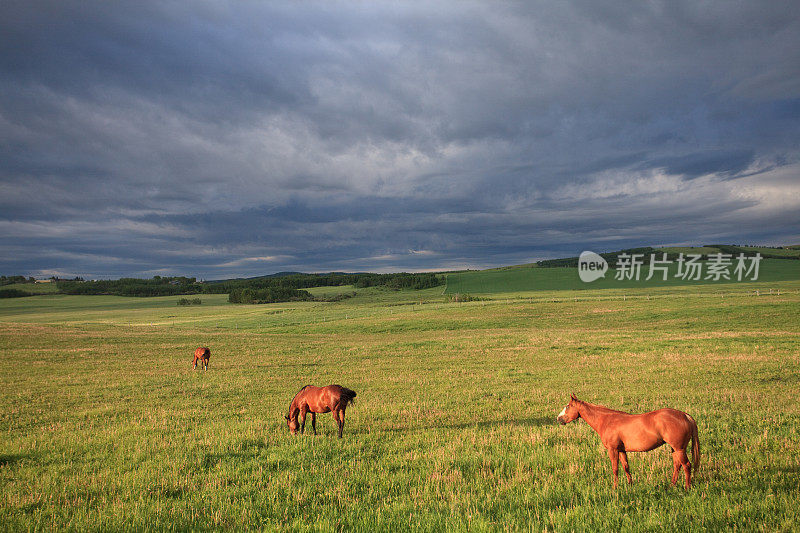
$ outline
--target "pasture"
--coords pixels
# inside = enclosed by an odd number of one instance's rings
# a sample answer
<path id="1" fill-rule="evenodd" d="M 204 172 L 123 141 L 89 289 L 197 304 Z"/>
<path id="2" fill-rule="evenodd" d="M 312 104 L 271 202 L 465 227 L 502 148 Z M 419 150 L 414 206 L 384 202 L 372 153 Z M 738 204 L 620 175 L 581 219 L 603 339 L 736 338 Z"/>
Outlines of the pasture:
<path id="1" fill-rule="evenodd" d="M 12 284 L 0 286 L 0 290 L 13 289 L 35 294 L 52 294 L 57 292 L 58 288 L 56 283 L 15 283 Z"/>
<path id="2" fill-rule="evenodd" d="M 582 282 L 578 276 L 575 268 L 544 268 L 533 265 L 526 265 L 479 271 L 465 271 L 448 274 L 446 290 L 447 294 L 466 293 L 494 293 L 536 291 L 556 291 L 570 289 L 581 293 L 586 290 L 611 289 L 643 289 L 659 287 L 690 287 L 704 284 L 713 286 L 715 291 L 741 290 L 742 283 L 735 278 L 727 280 L 723 278 L 717 281 L 686 281 L 676 277 L 677 264 L 673 262 L 669 267 L 667 279 L 663 280 L 663 275 L 658 273 L 650 280 L 646 280 L 649 273 L 649 266 L 641 267 L 640 279 L 616 280 L 616 268 L 609 268 L 604 277 L 589 283 Z M 791 281 L 800 279 L 800 262 L 794 260 L 778 259 L 762 259 L 757 282 Z M 703 290 L 711 290 L 708 286 Z M 743 276 L 743 281 L 749 279 Z"/>
<path id="3" fill-rule="evenodd" d="M 800 281 L 718 285 L 488 294 L 483 301 L 448 303 L 442 287 L 421 291 L 356 290 L 356 296 L 336 302 L 302 302 L 251 306 L 227 304 L 226 295 L 203 295 L 201 306 L 178 307 L 176 297 L 152 298 L 47 295 L 0 301 L 0 523 L 5 530 L 171 530 L 231 528 L 310 530 L 614 530 L 696 529 L 793 530 L 800 528 Z M 688 412 L 698 421 L 702 460 L 691 491 L 669 486 L 672 461 L 668 449 L 629 454 L 634 484 L 612 489 L 609 460 L 596 434 L 582 421 L 560 427 L 554 420 L 574 392 L 582 399 L 637 413 L 667 406 Z M 338 383 L 358 391 L 340 441 L 331 414 L 317 416 L 318 435 L 290 436 L 283 418 L 293 396 L 302 385 Z M 191 371 L 192 354 L 199 345 L 213 350 L 208 372 Z"/>

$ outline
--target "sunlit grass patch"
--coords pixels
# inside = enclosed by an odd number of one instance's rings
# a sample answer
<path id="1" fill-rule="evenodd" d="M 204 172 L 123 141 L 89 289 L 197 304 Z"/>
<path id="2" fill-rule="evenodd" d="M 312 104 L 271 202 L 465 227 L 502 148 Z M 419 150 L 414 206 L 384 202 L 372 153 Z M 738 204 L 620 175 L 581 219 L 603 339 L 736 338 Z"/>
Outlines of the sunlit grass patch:
<path id="1" fill-rule="evenodd" d="M 7 529 L 190 529 L 245 528 L 322 530 L 717 529 L 798 529 L 799 403 L 800 298 L 797 281 L 745 286 L 723 295 L 716 288 L 513 293 L 473 302 L 447 302 L 440 290 L 414 291 L 361 290 L 347 301 L 231 306 L 223 297 L 203 297 L 203 306 L 178 308 L 174 297 L 139 299 L 112 297 L 45 296 L 0 303 L 0 495 L 0 519 Z M 554 421 L 572 391 L 586 400 L 636 412 L 668 406 L 687 411 L 698 420 L 703 461 L 691 492 L 670 487 L 671 457 L 668 449 L 629 455 L 635 485 L 612 490 L 609 462 L 596 434 L 583 421 L 562 427 Z M 296 390 L 307 384 L 340 383 L 357 391 L 356 405 L 349 408 L 342 441 L 330 414 L 318 416 L 318 436 L 289 437 L 283 417 Z M 201 344 L 212 348 L 209 372 L 191 371 L 192 353 Z"/>

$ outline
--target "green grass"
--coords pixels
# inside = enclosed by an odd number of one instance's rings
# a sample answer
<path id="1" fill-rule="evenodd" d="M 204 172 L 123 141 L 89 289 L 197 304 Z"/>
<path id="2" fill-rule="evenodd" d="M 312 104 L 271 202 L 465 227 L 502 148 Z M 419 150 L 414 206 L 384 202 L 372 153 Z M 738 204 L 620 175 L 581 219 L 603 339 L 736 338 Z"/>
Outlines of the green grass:
<path id="1" fill-rule="evenodd" d="M 796 247 L 788 247 L 780 248 L 752 247 L 744 246 L 743 249 L 747 251 L 765 253 L 769 253 L 775 255 L 779 255 L 789 257 L 800 257 L 800 250 Z"/>
<path id="2" fill-rule="evenodd" d="M 656 248 L 657 252 L 664 252 L 678 254 L 678 253 L 689 254 L 715 254 L 720 253 L 720 249 L 714 247 L 701 246 L 703 247 L 670 247 Z"/>
<path id="3" fill-rule="evenodd" d="M 314 296 L 320 298 L 328 298 L 343 294 L 349 295 L 359 291 L 352 285 L 344 285 L 340 286 L 329 286 L 315 287 L 303 289 L 308 291 Z"/>
<path id="4" fill-rule="evenodd" d="M 447 274 L 446 293 L 494 294 L 504 292 L 574 290 L 621 289 L 647 289 L 658 287 L 699 286 L 707 283 L 725 288 L 720 290 L 730 290 L 742 284 L 735 279 L 714 281 L 686 281 L 675 277 L 678 263 L 672 262 L 666 281 L 658 271 L 650 281 L 646 280 L 650 268 L 646 266 L 642 268 L 639 280 L 615 280 L 616 270 L 610 267 L 604 277 L 590 283 L 585 283 L 579 279 L 577 268 L 549 268 L 535 267 L 456 272 Z M 758 282 L 772 282 L 800 280 L 800 262 L 791 260 L 771 259 L 761 259 Z M 702 277 L 706 276 L 706 269 L 704 265 Z M 732 279 L 734 270 L 732 266 L 730 272 Z"/>
<path id="5" fill-rule="evenodd" d="M 135 298 L 50 295 L 0 301 L 0 523 L 5 530 L 171 530 L 237 528 L 308 530 L 665 530 L 731 529 L 792 531 L 800 528 L 800 439 L 800 362 L 800 281 L 775 281 L 752 284 L 678 286 L 571 291 L 505 292 L 477 302 L 447 303 L 441 287 L 424 291 L 358 290 L 357 296 L 336 303 L 300 302 L 254 306 L 227 304 L 225 295 L 203 295 L 203 306 L 178 307 L 176 298 Z M 668 486 L 671 460 L 668 449 L 629 455 L 635 484 L 612 490 L 609 463 L 596 435 L 583 421 L 560 427 L 554 419 L 574 390 L 583 399 L 637 412 L 668 406 L 687 411 L 698 420 L 703 462 L 690 492 Z M 282 416 L 296 390 L 306 383 L 340 383 L 358 391 L 357 404 L 348 410 L 344 439 L 338 440 L 330 414 L 318 418 L 319 436 L 289 437 Z M 195 346 L 212 347 L 209 372 L 192 372 L 190 364 Z"/>
<path id="6" fill-rule="evenodd" d="M 787 257 L 800 257 L 800 250 L 796 247 L 781 247 L 783 248 L 767 247 L 740 246 L 741 249 L 748 252 L 758 252 L 764 254 L 768 254 Z M 692 254 L 716 254 L 722 252 L 719 248 L 712 246 L 705 246 L 701 247 L 668 247 L 658 248 L 657 251 L 662 252 Z"/>
<path id="7" fill-rule="evenodd" d="M 14 289 L 36 294 L 49 294 L 58 292 L 58 288 L 56 283 L 17 283 L 0 286 L 0 290 L 10 289 Z"/>

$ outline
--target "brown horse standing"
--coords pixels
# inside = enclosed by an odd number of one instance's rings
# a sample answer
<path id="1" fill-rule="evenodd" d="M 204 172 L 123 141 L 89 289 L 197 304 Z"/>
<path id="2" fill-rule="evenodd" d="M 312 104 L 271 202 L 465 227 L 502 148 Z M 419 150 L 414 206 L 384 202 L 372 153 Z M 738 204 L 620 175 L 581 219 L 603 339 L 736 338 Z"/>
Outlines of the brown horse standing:
<path id="1" fill-rule="evenodd" d="M 208 347 L 200 347 L 196 349 L 194 354 L 193 369 L 196 369 L 199 360 L 200 361 L 205 372 L 207 370 L 211 352 Z"/>
<path id="2" fill-rule="evenodd" d="M 356 392 L 339 385 L 330 385 L 323 388 L 307 385 L 296 394 L 289 407 L 289 414 L 285 416 L 290 432 L 296 434 L 299 425 L 301 433 L 304 433 L 307 412 L 311 412 L 312 418 L 312 428 L 316 436 L 316 413 L 322 413 L 332 412 L 338 425 L 339 433 L 338 435 L 341 439 L 345 420 L 345 411 L 347 407 L 356 398 Z M 298 424 L 298 415 L 302 417 L 302 424 Z"/>
<path id="3" fill-rule="evenodd" d="M 691 465 L 687 456 L 688 441 L 693 441 L 692 451 L 694 468 L 699 468 L 700 456 L 697 424 L 693 418 L 684 412 L 673 409 L 662 409 L 642 414 L 631 414 L 580 401 L 572 393 L 570 403 L 562 410 L 556 419 L 562 424 L 566 424 L 578 418 L 582 418 L 598 433 L 611 461 L 615 488 L 618 480 L 618 462 L 621 461 L 629 484 L 632 483 L 626 452 L 650 451 L 666 443 L 670 445 L 673 451 L 673 466 L 672 485 L 677 482 L 680 469 L 684 467 L 686 489 L 691 487 Z"/>

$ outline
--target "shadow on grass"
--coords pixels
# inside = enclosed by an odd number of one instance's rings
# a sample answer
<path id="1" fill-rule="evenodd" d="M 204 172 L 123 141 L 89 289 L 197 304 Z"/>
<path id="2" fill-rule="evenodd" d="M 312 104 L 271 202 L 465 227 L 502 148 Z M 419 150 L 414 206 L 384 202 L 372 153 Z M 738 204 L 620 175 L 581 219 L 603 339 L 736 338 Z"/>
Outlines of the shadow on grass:
<path id="1" fill-rule="evenodd" d="M 440 426 L 434 426 L 434 428 L 455 429 L 477 428 L 481 429 L 488 428 L 530 427 L 538 427 L 550 425 L 557 426 L 557 422 L 554 417 L 534 417 L 532 418 L 510 419 L 504 419 L 492 421 L 483 421 L 448 424 Z"/>
<path id="2" fill-rule="evenodd" d="M 24 459 L 30 458 L 30 455 L 26 454 L 0 454 L 0 467 L 6 467 L 4 466 L 12 465 Z"/>
<path id="3" fill-rule="evenodd" d="M 258 450 L 267 448 L 267 445 L 263 439 L 257 438 L 247 438 L 242 440 L 239 444 L 239 448 L 243 450 L 246 449 L 254 448 Z"/>
<path id="4" fill-rule="evenodd" d="M 233 461 L 241 461 L 245 462 L 255 460 L 263 459 L 261 452 L 270 447 L 263 439 L 255 438 L 246 438 L 233 445 L 228 451 L 221 453 L 205 453 L 201 462 L 201 466 L 203 470 L 211 470 L 221 463 L 227 463 Z"/>
<path id="5" fill-rule="evenodd" d="M 556 426 L 557 423 L 554 417 L 534 417 L 532 418 L 504 419 L 488 421 L 461 422 L 445 424 L 433 424 L 426 426 L 398 427 L 384 429 L 379 431 L 390 433 L 402 433 L 419 432 L 445 429 L 449 430 L 456 429 L 468 429 L 472 428 L 481 429 L 504 429 L 548 426 L 549 425 Z M 354 433 L 369 432 L 353 430 Z"/>

